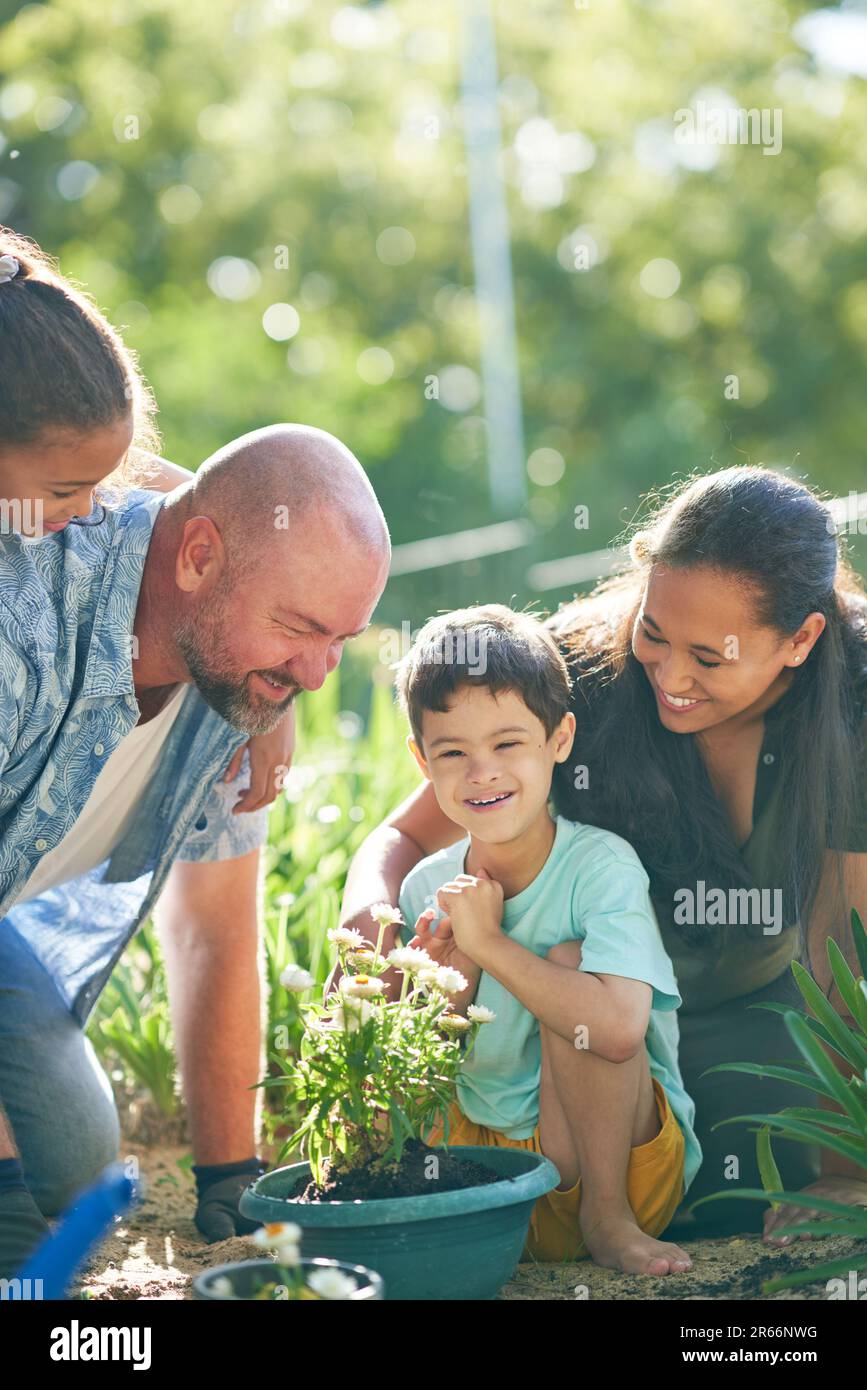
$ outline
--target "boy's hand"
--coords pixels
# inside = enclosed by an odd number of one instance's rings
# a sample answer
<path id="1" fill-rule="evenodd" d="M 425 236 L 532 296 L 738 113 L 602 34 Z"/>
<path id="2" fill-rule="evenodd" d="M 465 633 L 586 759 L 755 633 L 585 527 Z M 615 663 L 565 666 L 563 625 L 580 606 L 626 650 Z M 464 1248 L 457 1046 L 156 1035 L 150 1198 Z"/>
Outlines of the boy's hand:
<path id="1" fill-rule="evenodd" d="M 418 917 L 416 924 L 416 935 L 408 944 L 413 948 L 425 950 L 436 964 L 456 969 L 467 978 L 469 985 L 477 986 L 481 973 L 481 968 L 457 946 L 449 917 L 443 917 L 436 924 L 436 933 L 432 931 L 435 908 L 429 908 Z"/>
<path id="2" fill-rule="evenodd" d="M 283 785 L 291 763 L 295 748 L 295 708 L 291 704 L 282 721 L 270 733 L 253 737 L 236 751 L 223 778 L 226 782 L 234 780 L 240 769 L 245 748 L 250 750 L 250 784 L 233 808 L 233 814 L 255 811 L 271 803 Z"/>
<path id="3" fill-rule="evenodd" d="M 437 901 L 448 917 L 455 940 L 459 948 L 474 961 L 481 963 L 487 949 L 500 938 L 504 899 L 503 887 L 483 870 L 476 876 L 462 873 L 438 890 Z"/>

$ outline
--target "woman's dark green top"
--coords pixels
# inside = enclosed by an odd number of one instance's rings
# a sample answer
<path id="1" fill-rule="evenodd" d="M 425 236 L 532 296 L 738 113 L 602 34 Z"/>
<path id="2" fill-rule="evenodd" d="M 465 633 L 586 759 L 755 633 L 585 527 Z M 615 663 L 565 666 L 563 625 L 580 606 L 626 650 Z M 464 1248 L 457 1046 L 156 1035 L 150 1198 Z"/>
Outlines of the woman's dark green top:
<path id="1" fill-rule="evenodd" d="M 762 935 L 761 927 L 746 931 L 738 922 L 715 926 L 710 941 L 690 943 L 674 920 L 674 904 L 670 896 L 661 897 L 650 889 L 666 950 L 672 959 L 682 999 L 684 1013 L 703 1011 L 763 988 L 788 970 L 798 948 L 799 928 L 797 921 L 785 924 L 777 934 Z M 773 892 L 783 878 L 775 857 L 776 831 L 789 809 L 781 803 L 779 771 L 785 751 L 786 696 L 765 714 L 764 738 L 758 760 L 751 835 L 739 851 L 755 887 Z M 855 853 L 867 853 L 867 739 L 859 783 L 859 811 L 846 844 L 829 847 Z M 557 806 L 565 816 L 573 810 L 580 819 L 580 800 Z M 653 881 L 652 865 L 644 863 Z"/>

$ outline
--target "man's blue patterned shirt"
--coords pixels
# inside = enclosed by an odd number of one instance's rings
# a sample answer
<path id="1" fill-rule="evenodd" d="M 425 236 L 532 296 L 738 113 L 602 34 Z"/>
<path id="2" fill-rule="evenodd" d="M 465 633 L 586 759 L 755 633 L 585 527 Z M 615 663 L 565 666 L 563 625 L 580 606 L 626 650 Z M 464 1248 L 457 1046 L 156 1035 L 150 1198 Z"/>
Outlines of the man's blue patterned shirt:
<path id="1" fill-rule="evenodd" d="M 134 490 L 98 525 L 72 525 L 37 542 L 13 534 L 0 537 L 0 930 L 16 929 L 50 973 L 65 1001 L 82 1026 L 127 942 L 150 914 L 174 860 L 228 860 L 263 844 L 267 834 L 268 810 L 232 815 L 239 784 L 220 781 L 232 755 L 248 738 L 208 707 L 194 685 L 189 686 L 130 830 L 103 864 L 16 907 L 16 900 L 41 857 L 56 847 L 77 819 L 107 758 L 138 721 L 140 711 L 134 694 L 133 625 L 151 532 L 166 495 Z M 240 785 L 246 785 L 250 762 L 245 752 Z"/>

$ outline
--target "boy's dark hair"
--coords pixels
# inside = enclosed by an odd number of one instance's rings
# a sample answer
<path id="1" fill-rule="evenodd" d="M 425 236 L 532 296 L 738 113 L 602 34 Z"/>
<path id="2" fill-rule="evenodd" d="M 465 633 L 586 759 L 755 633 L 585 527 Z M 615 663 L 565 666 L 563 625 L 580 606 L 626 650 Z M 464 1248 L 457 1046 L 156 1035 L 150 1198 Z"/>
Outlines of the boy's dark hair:
<path id="1" fill-rule="evenodd" d="M 495 695 L 507 690 L 515 691 L 543 725 L 549 739 L 571 705 L 571 680 L 564 657 L 536 614 L 514 611 L 502 604 L 489 604 L 458 609 L 429 619 L 397 669 L 396 683 L 399 705 L 408 718 L 416 743 L 422 749 L 422 717 L 425 710 L 445 712 L 454 693 L 463 686 L 480 685 Z"/>
<path id="2" fill-rule="evenodd" d="M 60 272 L 54 261 L 29 239 L 0 224 L 0 256 L 11 256 L 19 263 L 17 273 L 0 284 L 0 447 L 35 444 L 45 430 L 67 430 L 78 433 L 110 426 L 132 414 L 135 432 L 129 456 L 113 478 L 130 485 L 149 470 L 160 443 L 154 420 L 156 408 L 153 396 L 139 369 L 135 353 L 128 349 L 91 299 Z"/>

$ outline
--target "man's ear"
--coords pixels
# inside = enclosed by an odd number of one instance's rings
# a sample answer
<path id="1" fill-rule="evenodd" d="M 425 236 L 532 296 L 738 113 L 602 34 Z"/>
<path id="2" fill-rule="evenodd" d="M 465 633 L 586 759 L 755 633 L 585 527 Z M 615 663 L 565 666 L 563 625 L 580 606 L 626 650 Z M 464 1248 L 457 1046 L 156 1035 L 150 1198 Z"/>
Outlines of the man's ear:
<path id="1" fill-rule="evenodd" d="M 427 780 L 431 780 L 431 778 L 427 763 L 413 736 L 409 734 L 406 739 L 406 745 L 417 763 L 423 775 Z"/>
<path id="2" fill-rule="evenodd" d="M 189 518 L 184 524 L 182 537 L 176 560 L 175 578 L 178 586 L 184 592 L 195 593 L 206 583 L 213 584 L 225 570 L 227 562 L 225 547 L 219 529 L 210 517 L 200 515 Z"/>
<path id="3" fill-rule="evenodd" d="M 555 762 L 564 763 L 570 755 L 573 746 L 576 728 L 576 720 L 573 711 L 567 711 L 560 723 L 553 733 Z"/>

